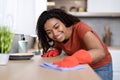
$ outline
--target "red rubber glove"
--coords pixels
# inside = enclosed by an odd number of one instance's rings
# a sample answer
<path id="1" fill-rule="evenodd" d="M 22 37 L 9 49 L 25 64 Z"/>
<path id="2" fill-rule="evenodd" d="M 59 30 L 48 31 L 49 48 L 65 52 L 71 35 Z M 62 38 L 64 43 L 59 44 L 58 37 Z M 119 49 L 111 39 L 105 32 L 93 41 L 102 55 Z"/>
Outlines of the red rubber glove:
<path id="1" fill-rule="evenodd" d="M 88 64 L 92 62 L 92 59 L 89 53 L 87 53 L 89 52 L 84 50 L 80 50 L 76 52 L 71 56 L 69 56 L 65 58 L 61 61 L 55 62 L 52 63 L 59 66 L 57 67 L 72 67 L 76 66 L 80 64 Z"/>
<path id="2" fill-rule="evenodd" d="M 50 50 L 42 55 L 42 57 L 55 57 L 59 55 L 60 53 L 60 51 L 56 49 L 52 50 Z"/>

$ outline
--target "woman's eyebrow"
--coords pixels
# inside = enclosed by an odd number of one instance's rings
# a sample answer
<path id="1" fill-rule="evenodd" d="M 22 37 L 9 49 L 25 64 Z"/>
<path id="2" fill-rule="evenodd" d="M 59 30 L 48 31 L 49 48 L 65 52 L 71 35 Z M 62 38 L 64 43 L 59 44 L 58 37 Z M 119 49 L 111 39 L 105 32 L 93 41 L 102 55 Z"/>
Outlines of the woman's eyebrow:
<path id="1" fill-rule="evenodd" d="M 56 23 L 52 26 L 54 27 L 59 23 Z"/>
<path id="2" fill-rule="evenodd" d="M 58 23 L 55 23 L 52 27 L 54 28 Z M 45 29 L 45 31 L 51 31 L 49 29 Z"/>

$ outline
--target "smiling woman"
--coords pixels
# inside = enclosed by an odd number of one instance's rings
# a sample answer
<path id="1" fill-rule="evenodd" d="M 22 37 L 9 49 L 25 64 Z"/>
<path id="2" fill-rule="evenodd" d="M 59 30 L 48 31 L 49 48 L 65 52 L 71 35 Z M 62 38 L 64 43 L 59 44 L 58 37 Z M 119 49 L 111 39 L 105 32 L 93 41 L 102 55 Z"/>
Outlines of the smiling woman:
<path id="1" fill-rule="evenodd" d="M 107 47 L 102 41 L 96 33 L 92 28 L 82 21 L 79 20 L 79 18 L 67 13 L 66 11 L 59 9 L 53 9 L 45 11 L 39 16 L 36 28 L 38 38 L 42 48 L 43 48 L 43 53 L 42 57 L 54 57 L 60 55 L 61 51 L 63 50 L 68 56 L 66 57 L 62 60 L 53 62 L 53 64 L 58 66 L 59 67 L 64 67 L 68 68 L 76 66 L 80 64 L 89 64 L 100 77 L 104 80 L 112 80 L 112 59 Z M 49 41 L 53 41 L 53 45 L 51 45 L 50 46 Z M 51 46 L 53 48 L 50 50 Z"/>
<path id="2" fill-rule="evenodd" d="M 54 18 L 50 18 L 52 19 L 47 20 L 45 26 L 45 30 L 47 34 L 51 39 L 61 42 L 63 42 L 69 39 L 69 38 L 72 33 L 72 28 L 70 27 L 66 28 L 62 22 L 58 19 Z"/>

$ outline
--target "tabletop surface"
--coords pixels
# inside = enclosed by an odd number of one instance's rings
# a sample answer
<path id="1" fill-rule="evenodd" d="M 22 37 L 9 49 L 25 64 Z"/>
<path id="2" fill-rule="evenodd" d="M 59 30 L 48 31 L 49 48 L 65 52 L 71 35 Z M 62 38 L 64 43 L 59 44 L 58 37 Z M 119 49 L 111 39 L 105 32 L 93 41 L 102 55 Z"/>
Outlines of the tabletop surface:
<path id="1" fill-rule="evenodd" d="M 62 57 L 58 57 L 46 58 L 42 58 L 39 56 L 35 56 L 30 60 L 10 60 L 7 65 L 1 66 L 0 67 L 0 80 L 101 80 L 98 76 L 92 69 L 91 67 L 86 64 L 86 66 L 88 66 L 87 68 L 78 70 L 70 71 L 64 71 L 64 72 L 52 69 L 51 69 L 40 67 L 40 65 L 43 61 L 50 62 L 56 61 L 62 59 Z"/>

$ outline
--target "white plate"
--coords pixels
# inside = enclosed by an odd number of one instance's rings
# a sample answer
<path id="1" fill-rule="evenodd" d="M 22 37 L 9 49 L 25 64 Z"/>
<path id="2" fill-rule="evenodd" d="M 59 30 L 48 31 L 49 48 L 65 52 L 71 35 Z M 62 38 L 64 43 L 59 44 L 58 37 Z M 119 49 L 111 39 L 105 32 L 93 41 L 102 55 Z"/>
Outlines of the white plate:
<path id="1" fill-rule="evenodd" d="M 34 55 L 33 53 L 11 53 L 13 54 L 8 54 L 10 55 L 9 58 L 11 60 L 27 60 L 31 59 Z"/>

